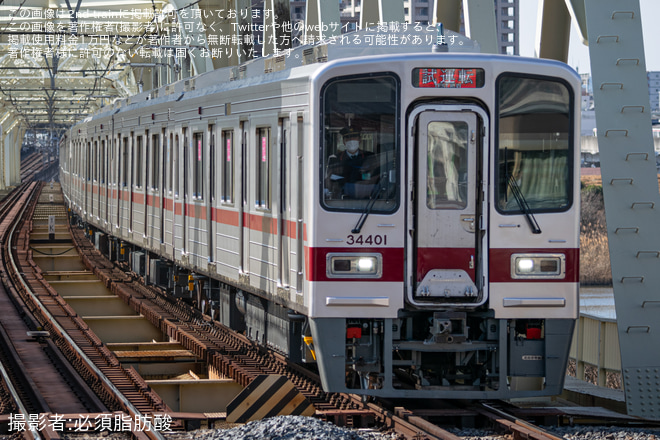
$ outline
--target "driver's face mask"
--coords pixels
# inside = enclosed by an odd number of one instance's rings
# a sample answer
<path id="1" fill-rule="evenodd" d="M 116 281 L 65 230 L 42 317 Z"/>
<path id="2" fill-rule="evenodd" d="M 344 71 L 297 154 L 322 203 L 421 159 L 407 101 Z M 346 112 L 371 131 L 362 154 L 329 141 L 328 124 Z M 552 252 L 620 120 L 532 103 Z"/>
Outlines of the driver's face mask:
<path id="1" fill-rule="evenodd" d="M 350 140 L 345 143 L 346 149 L 349 153 L 353 154 L 358 151 L 359 147 L 359 141 L 357 140 Z"/>

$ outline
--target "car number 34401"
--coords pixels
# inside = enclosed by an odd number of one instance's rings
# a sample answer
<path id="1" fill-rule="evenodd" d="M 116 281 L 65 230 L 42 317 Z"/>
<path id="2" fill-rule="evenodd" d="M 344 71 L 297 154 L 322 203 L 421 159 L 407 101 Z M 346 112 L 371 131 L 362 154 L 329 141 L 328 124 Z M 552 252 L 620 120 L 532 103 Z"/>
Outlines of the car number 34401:
<path id="1" fill-rule="evenodd" d="M 348 235 L 346 241 L 347 245 L 374 245 L 376 246 L 387 245 L 387 235 L 369 235 L 365 236 L 361 235 Z"/>

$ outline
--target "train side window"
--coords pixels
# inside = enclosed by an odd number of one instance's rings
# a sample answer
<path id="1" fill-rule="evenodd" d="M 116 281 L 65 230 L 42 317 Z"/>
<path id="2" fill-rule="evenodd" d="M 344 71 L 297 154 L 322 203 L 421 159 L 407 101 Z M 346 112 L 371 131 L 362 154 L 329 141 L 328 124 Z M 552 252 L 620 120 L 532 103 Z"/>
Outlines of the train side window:
<path id="1" fill-rule="evenodd" d="M 182 186 L 181 190 L 182 198 L 186 199 L 190 199 L 189 189 L 190 191 L 190 184 L 188 180 L 189 173 L 190 155 L 191 145 L 190 145 L 188 136 L 187 129 L 183 129 L 182 137 L 183 147 L 183 151 L 182 156 L 183 160 L 182 173 Z"/>
<path id="2" fill-rule="evenodd" d="M 99 183 L 103 183 L 103 171 L 105 159 L 104 152 L 104 141 L 99 139 L 97 146 L 97 179 Z"/>
<path id="3" fill-rule="evenodd" d="M 203 132 L 198 132 L 193 134 L 193 155 L 194 153 L 193 162 L 193 197 L 200 200 L 203 199 L 203 170 L 204 134 Z"/>
<path id="4" fill-rule="evenodd" d="M 92 176 L 92 181 L 96 182 L 98 178 L 97 168 L 98 166 L 98 141 L 94 141 L 92 152 L 91 162 L 92 166 L 91 171 Z"/>
<path id="5" fill-rule="evenodd" d="M 209 125 L 209 155 L 211 162 L 209 165 L 209 196 L 211 200 L 215 200 L 215 189 L 217 184 L 216 175 L 216 169 L 215 140 L 215 128 L 213 125 Z"/>
<path id="6" fill-rule="evenodd" d="M 233 159 L 234 152 L 233 145 L 234 139 L 233 134 L 233 130 L 224 130 L 222 133 L 222 143 L 223 147 L 222 156 L 222 170 L 223 174 L 222 179 L 221 196 L 223 202 L 228 203 L 234 202 L 233 201 L 234 162 Z"/>
<path id="7" fill-rule="evenodd" d="M 159 135 L 157 134 L 152 135 L 151 150 L 151 162 L 151 179 L 150 186 L 152 190 L 157 191 L 159 186 L 158 180 L 160 175 L 160 150 Z"/>
<path id="8" fill-rule="evenodd" d="M 555 78 L 523 76 L 519 74 L 509 73 L 500 76 L 497 81 L 498 110 L 497 129 L 496 171 L 497 175 L 496 200 L 497 209 L 504 214 L 518 214 L 522 211 L 521 204 L 527 203 L 533 212 L 556 212 L 568 210 L 572 204 L 572 161 L 574 146 L 572 133 L 573 125 L 573 96 L 567 84 Z M 515 198 L 514 194 L 523 194 Z"/>
<path id="9" fill-rule="evenodd" d="M 142 156 L 143 142 L 143 136 L 136 136 L 136 145 L 134 151 L 135 156 L 133 162 L 136 175 L 135 186 L 137 188 L 142 188 L 143 184 L 143 160 Z"/>
<path id="10" fill-rule="evenodd" d="M 169 194 L 172 194 L 173 188 L 173 176 L 174 160 L 172 151 L 173 145 L 173 134 L 170 133 L 166 146 L 167 153 L 165 161 L 165 164 L 169 164 L 167 167 L 167 177 L 166 175 L 167 182 L 166 186 Z"/>
<path id="11" fill-rule="evenodd" d="M 91 181 L 91 164 L 90 157 L 92 153 L 92 143 L 88 141 L 87 146 L 87 153 L 85 159 L 87 163 L 86 171 L 86 175 L 85 177 L 87 181 Z"/>
<path id="12" fill-rule="evenodd" d="M 100 180 L 103 185 L 105 183 L 106 175 L 106 165 L 107 161 L 106 148 L 106 141 L 104 138 L 101 142 L 101 171 Z"/>
<path id="13" fill-rule="evenodd" d="M 119 173 L 121 168 L 120 155 L 121 152 L 120 147 L 120 139 L 112 137 L 108 141 L 108 147 L 112 153 L 112 157 L 110 162 L 108 164 L 108 176 L 109 182 L 116 186 L 118 185 L 119 181 Z"/>
<path id="14" fill-rule="evenodd" d="M 209 194 L 210 200 L 215 201 L 215 191 L 217 182 L 216 179 L 216 161 L 215 138 L 215 127 L 211 124 L 208 129 L 209 135 L 209 154 L 210 158 L 209 171 Z"/>
<path id="15" fill-rule="evenodd" d="M 173 165 L 174 169 L 174 182 L 173 186 L 175 194 L 175 197 L 179 198 L 180 172 L 181 162 L 180 164 L 181 157 L 179 139 L 179 135 L 176 133 L 174 143 L 174 155 L 175 161 L 174 159 L 175 164 Z"/>
<path id="16" fill-rule="evenodd" d="M 270 187 L 270 128 L 257 128 L 257 143 L 256 147 L 257 163 L 256 199 L 256 206 L 265 209 L 269 209 L 271 200 Z"/>
<path id="17" fill-rule="evenodd" d="M 124 136 L 122 144 L 122 151 L 121 164 L 122 162 L 121 171 L 121 186 L 126 187 L 127 185 L 129 165 L 129 138 Z"/>

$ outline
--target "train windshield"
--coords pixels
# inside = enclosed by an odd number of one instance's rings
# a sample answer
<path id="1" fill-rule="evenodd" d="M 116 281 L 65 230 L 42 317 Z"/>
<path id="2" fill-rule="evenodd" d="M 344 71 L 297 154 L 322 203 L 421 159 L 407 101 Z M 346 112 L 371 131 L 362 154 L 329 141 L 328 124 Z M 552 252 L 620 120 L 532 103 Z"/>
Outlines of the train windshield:
<path id="1" fill-rule="evenodd" d="M 366 75 L 337 78 L 327 83 L 321 92 L 322 104 L 321 175 L 322 205 L 330 210 L 361 211 L 387 213 L 395 211 L 398 206 L 398 175 L 397 158 L 401 156 L 398 137 L 399 80 L 393 75 L 385 74 Z"/>
<path id="2" fill-rule="evenodd" d="M 572 107 L 573 97 L 568 87 L 562 82 L 545 78 L 525 77 L 514 74 L 504 74 L 497 81 L 498 105 L 497 191 L 496 198 L 498 211 L 507 214 L 515 214 L 526 211 L 533 212 L 557 212 L 569 209 L 572 202 L 572 160 L 574 147 L 571 133 L 572 127 Z"/>

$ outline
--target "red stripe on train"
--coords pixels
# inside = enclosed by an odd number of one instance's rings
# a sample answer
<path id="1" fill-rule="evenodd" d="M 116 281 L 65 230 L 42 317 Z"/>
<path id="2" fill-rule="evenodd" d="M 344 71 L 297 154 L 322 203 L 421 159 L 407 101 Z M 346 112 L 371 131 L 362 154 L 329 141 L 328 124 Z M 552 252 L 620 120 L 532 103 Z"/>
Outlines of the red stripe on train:
<path id="1" fill-rule="evenodd" d="M 160 196 L 148 195 L 146 197 L 147 205 L 152 207 L 159 208 L 160 208 Z"/>
<path id="2" fill-rule="evenodd" d="M 213 213 L 213 220 L 218 223 L 231 226 L 238 227 L 239 223 L 239 213 L 236 211 L 234 211 L 223 209 L 214 208 Z"/>
<path id="3" fill-rule="evenodd" d="M 553 249 L 544 248 L 542 249 L 515 249 L 507 248 L 505 249 L 490 249 L 489 258 L 489 278 L 491 283 L 502 282 L 517 282 L 532 283 L 539 282 L 543 283 L 562 282 L 564 283 L 569 282 L 574 283 L 579 282 L 579 249 L 575 248 Z M 564 254 L 566 258 L 565 265 L 566 273 L 564 279 L 542 279 L 538 280 L 530 279 L 511 279 L 511 255 L 518 253 L 529 254 Z"/>
<path id="4" fill-rule="evenodd" d="M 315 282 L 325 281 L 342 282 L 380 282 L 384 281 L 391 282 L 404 282 L 404 272 L 405 256 L 403 248 L 321 248 L 311 248 L 305 247 L 305 255 L 307 280 Z M 356 253 L 360 254 L 371 253 L 380 253 L 382 256 L 382 277 L 378 279 L 368 278 L 359 279 L 354 277 L 338 278 L 327 278 L 327 264 L 326 260 L 329 253 Z"/>
<path id="5" fill-rule="evenodd" d="M 470 267 L 470 262 L 473 261 L 473 268 L 476 264 L 476 258 L 474 248 L 418 248 L 417 263 L 417 281 L 420 282 L 429 271 L 433 269 L 458 269 L 463 270 L 468 273 L 473 282 L 475 281 L 475 269 Z"/>
<path id="6" fill-rule="evenodd" d="M 277 234 L 278 230 L 278 220 L 267 216 L 248 213 L 244 213 L 244 225 L 250 229 L 264 232 L 272 234 Z M 239 215 L 238 211 L 219 208 L 211 208 L 212 221 L 222 224 L 237 227 L 239 223 Z M 186 203 L 185 208 L 186 216 L 190 218 L 197 218 L 202 220 L 206 220 L 206 205 L 202 205 Z M 297 222 L 289 220 L 282 220 L 282 234 L 296 240 L 297 237 Z M 182 215 L 183 208 L 183 204 L 170 198 L 163 198 L 163 208 L 168 211 L 174 211 L 174 215 Z M 145 195 L 138 192 L 131 192 L 122 190 L 119 191 L 121 199 L 127 201 L 132 197 L 134 203 L 139 204 L 143 204 L 145 199 Z M 160 208 L 160 197 L 153 195 L 146 195 L 146 201 L 148 206 Z M 112 194 L 117 194 L 114 190 Z"/>

